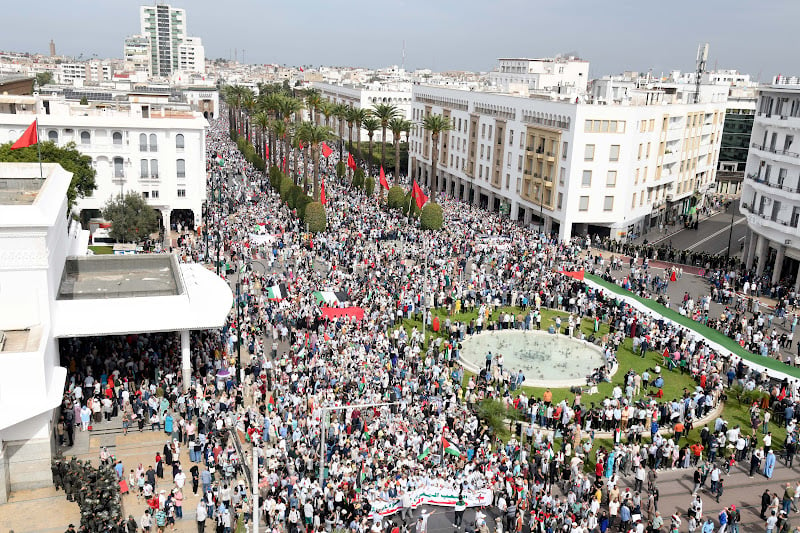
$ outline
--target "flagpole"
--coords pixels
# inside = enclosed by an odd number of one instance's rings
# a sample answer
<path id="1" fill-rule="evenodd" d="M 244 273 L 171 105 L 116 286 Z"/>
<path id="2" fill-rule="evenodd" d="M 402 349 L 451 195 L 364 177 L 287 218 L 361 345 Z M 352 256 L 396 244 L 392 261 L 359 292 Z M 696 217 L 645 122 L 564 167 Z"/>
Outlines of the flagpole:
<path id="1" fill-rule="evenodd" d="M 40 170 L 40 177 L 43 181 L 43 173 L 41 153 L 39 138 L 38 110 L 40 98 L 38 87 L 38 82 L 36 85 L 35 95 L 34 112 L 35 112 L 36 136 L 37 154 Z"/>

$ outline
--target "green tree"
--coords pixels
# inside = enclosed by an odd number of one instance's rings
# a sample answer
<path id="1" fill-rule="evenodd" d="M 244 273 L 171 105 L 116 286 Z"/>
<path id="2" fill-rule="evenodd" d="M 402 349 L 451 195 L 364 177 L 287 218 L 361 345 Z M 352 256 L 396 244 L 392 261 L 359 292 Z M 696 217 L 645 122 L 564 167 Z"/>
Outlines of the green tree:
<path id="1" fill-rule="evenodd" d="M 159 228 L 159 214 L 147 204 L 145 200 L 139 193 L 129 192 L 123 198 L 119 196 L 109 199 L 102 212 L 102 217 L 112 223 L 110 234 L 112 238 L 120 242 L 138 243 L 146 239 Z"/>
<path id="2" fill-rule="evenodd" d="M 70 212 L 77 198 L 82 198 L 92 193 L 97 188 L 95 180 L 96 172 L 93 168 L 91 157 L 78 151 L 74 142 L 69 143 L 63 147 L 59 147 L 55 143 L 49 141 L 38 143 L 43 163 L 58 163 L 67 171 L 73 174 L 71 182 L 67 192 L 68 202 L 68 212 Z M 0 162 L 38 162 L 37 146 L 31 146 L 11 151 L 11 143 L 0 145 Z"/>
<path id="3" fill-rule="evenodd" d="M 389 207 L 395 209 L 402 209 L 405 198 L 405 192 L 403 188 L 396 185 L 391 187 L 387 194 L 387 202 Z"/>
<path id="4" fill-rule="evenodd" d="M 431 202 L 427 202 L 423 207 L 420 217 L 420 225 L 423 229 L 438 230 L 442 228 L 443 222 L 443 214 L 441 206 Z"/>
<path id="5" fill-rule="evenodd" d="M 37 73 L 35 77 L 37 87 L 41 87 L 45 85 L 52 84 L 54 80 L 53 73 L 48 71 L 49 72 L 43 72 Z"/>
<path id="6" fill-rule="evenodd" d="M 305 206 L 305 221 L 308 225 L 308 230 L 313 233 L 318 233 L 326 230 L 327 225 L 327 221 L 325 207 L 319 202 L 311 202 Z"/>
<path id="7" fill-rule="evenodd" d="M 452 129 L 452 123 L 441 115 L 429 114 L 422 120 L 422 127 L 430 133 L 432 145 L 431 168 L 430 183 L 428 184 L 430 192 L 430 202 L 436 203 L 436 195 L 438 188 L 437 173 L 438 151 L 440 134 L 448 131 Z"/>
<path id="8" fill-rule="evenodd" d="M 395 149 L 395 160 L 394 183 L 398 183 L 399 179 L 400 159 L 400 140 L 402 132 L 410 130 L 411 126 L 411 122 L 402 117 L 394 117 L 389 123 L 389 128 L 392 132 Z"/>
<path id="9" fill-rule="evenodd" d="M 320 105 L 322 101 L 320 92 L 318 89 L 310 88 L 304 91 L 305 105 L 309 112 L 309 118 L 312 123 L 319 124 L 319 118 L 316 112 L 320 109 Z"/>
<path id="10" fill-rule="evenodd" d="M 357 168 L 354 172 L 352 183 L 352 186 L 357 189 L 361 189 L 364 184 L 365 174 L 363 169 Z"/>
<path id="11" fill-rule="evenodd" d="M 375 179 L 371 177 L 367 177 L 364 183 L 364 189 L 367 196 L 371 196 L 374 192 L 375 186 Z"/>
<path id="12" fill-rule="evenodd" d="M 319 175 L 319 170 L 320 148 L 321 143 L 332 138 L 333 134 L 329 128 L 308 122 L 303 124 L 303 126 L 300 131 L 300 138 L 311 147 L 313 166 L 313 198 L 315 202 L 319 200 L 320 196 Z"/>
<path id="13" fill-rule="evenodd" d="M 346 170 L 346 166 L 344 162 L 340 160 L 341 161 L 338 161 L 335 167 L 336 176 L 341 180 L 345 176 Z"/>
<path id="14" fill-rule="evenodd" d="M 397 118 L 400 112 L 396 106 L 388 104 L 378 104 L 374 106 L 373 114 L 379 121 L 382 129 L 381 150 L 381 167 L 385 168 L 385 156 L 386 134 L 388 126 L 393 119 Z"/>
<path id="15" fill-rule="evenodd" d="M 370 112 L 368 110 L 360 108 L 353 108 L 352 117 L 355 126 L 356 134 L 356 139 L 358 156 L 362 161 L 363 165 L 363 157 L 360 150 L 361 130 L 365 120 L 370 116 Z"/>
<path id="16" fill-rule="evenodd" d="M 80 100 L 79 104 L 82 105 L 87 105 L 89 104 L 88 99 L 86 96 L 83 96 Z"/>
<path id="17" fill-rule="evenodd" d="M 372 147 L 374 134 L 380 126 L 379 120 L 373 116 L 369 116 L 365 118 L 362 124 L 364 129 L 366 129 L 368 134 L 368 144 L 369 166 L 368 168 L 371 173 L 372 159 Z"/>

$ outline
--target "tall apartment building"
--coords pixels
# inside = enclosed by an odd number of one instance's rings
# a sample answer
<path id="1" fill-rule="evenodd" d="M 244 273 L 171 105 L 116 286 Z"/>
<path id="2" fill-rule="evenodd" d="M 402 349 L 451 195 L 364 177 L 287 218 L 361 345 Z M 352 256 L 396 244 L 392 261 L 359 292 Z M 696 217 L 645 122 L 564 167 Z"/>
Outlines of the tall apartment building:
<path id="1" fill-rule="evenodd" d="M 744 259 L 747 268 L 755 267 L 758 275 L 770 272 L 773 284 L 783 280 L 794 282 L 795 290 L 800 290 L 800 228 L 800 121 L 800 80 L 796 78 L 778 78 L 770 85 L 761 88 L 754 122 L 741 197 L 740 209 L 747 219 L 748 228 Z"/>
<path id="2" fill-rule="evenodd" d="M 688 92 L 659 89 L 631 89 L 629 101 L 604 105 L 421 86 L 412 87 L 412 120 L 415 124 L 410 139 L 410 173 L 422 183 L 428 183 L 432 153 L 430 135 L 418 124 L 430 113 L 441 114 L 452 122 L 453 130 L 440 137 L 437 190 L 492 210 L 507 213 L 512 219 L 542 225 L 545 231 L 558 233 L 561 238 L 587 233 L 622 238 L 638 233 L 662 223 L 691 215 L 691 208 L 701 203 L 708 184 L 714 182 L 725 113 L 727 87 L 704 86 L 699 103 Z"/>
<path id="3" fill-rule="evenodd" d="M 150 42 L 150 72 L 151 76 L 168 77 L 177 72 L 196 73 L 205 73 L 205 57 L 201 39 L 196 37 L 188 37 L 186 11 L 166 4 L 157 4 L 153 6 L 140 6 L 140 34 L 147 37 Z"/>
<path id="4" fill-rule="evenodd" d="M 54 77 L 56 83 L 71 85 L 97 85 L 102 82 L 111 80 L 114 72 L 112 65 L 102 61 L 94 60 L 80 63 L 61 63 L 57 66 Z"/>
<path id="5" fill-rule="evenodd" d="M 178 71 L 188 73 L 194 73 L 205 74 L 205 59 L 204 48 L 201 39 L 197 37 L 187 37 L 185 41 L 179 45 L 179 66 Z"/>
<path id="6" fill-rule="evenodd" d="M 90 156 L 96 172 L 97 188 L 91 196 L 79 199 L 73 209 L 85 219 L 97 216 L 111 197 L 130 192 L 140 193 L 154 209 L 160 211 L 164 228 L 173 220 L 192 220 L 195 226 L 200 223 L 206 190 L 205 130 L 209 122 L 198 112 L 189 111 L 188 105 L 169 104 L 169 93 L 140 92 L 128 94 L 128 102 L 117 101 L 113 103 L 92 100 L 86 107 L 57 95 L 7 97 L 0 105 L 0 144 L 15 141 L 34 120 L 37 108 L 40 139 L 55 142 L 59 147 L 73 141 L 79 151 Z"/>
<path id="7" fill-rule="evenodd" d="M 149 37 L 144 35 L 134 35 L 126 38 L 124 42 L 123 57 L 125 70 L 132 73 L 144 74 L 145 77 L 150 75 L 152 62 L 151 47 L 151 42 Z"/>

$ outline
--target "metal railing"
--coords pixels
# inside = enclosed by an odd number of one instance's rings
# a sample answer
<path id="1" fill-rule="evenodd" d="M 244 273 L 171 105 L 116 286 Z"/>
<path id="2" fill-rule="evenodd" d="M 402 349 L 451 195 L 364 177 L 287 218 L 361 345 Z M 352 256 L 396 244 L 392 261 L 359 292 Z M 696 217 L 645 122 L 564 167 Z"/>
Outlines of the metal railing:
<path id="1" fill-rule="evenodd" d="M 778 155 L 782 155 L 796 158 L 800 158 L 800 154 L 792 152 L 785 150 L 781 150 L 756 143 L 752 143 L 751 147 L 759 150 L 764 151 Z"/>

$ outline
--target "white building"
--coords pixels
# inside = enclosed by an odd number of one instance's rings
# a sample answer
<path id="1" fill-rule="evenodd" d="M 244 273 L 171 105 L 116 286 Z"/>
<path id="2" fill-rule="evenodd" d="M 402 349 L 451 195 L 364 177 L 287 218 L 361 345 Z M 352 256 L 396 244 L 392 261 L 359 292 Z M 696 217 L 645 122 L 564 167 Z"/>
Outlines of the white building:
<path id="1" fill-rule="evenodd" d="M 551 94 L 566 98 L 574 98 L 585 93 L 587 89 L 589 70 L 589 62 L 575 57 L 564 57 L 531 59 L 527 58 L 500 58 L 498 67 L 488 75 L 491 87 L 503 93 L 511 93 L 526 96 L 530 94 Z"/>
<path id="2" fill-rule="evenodd" d="M 771 268 L 772 283 L 788 279 L 794 282 L 795 290 L 800 290 L 800 277 L 798 267 L 800 260 L 800 156 L 800 80 L 796 78 L 776 78 L 772 84 L 761 88 L 757 111 L 754 120 L 741 197 L 740 210 L 747 217 L 748 229 L 744 259 L 748 268 L 755 266 L 757 275 L 765 274 L 767 267 Z"/>
<path id="3" fill-rule="evenodd" d="M 159 331 L 175 331 L 181 338 L 183 375 L 191 375 L 190 330 L 223 327 L 232 303 L 232 294 L 228 284 L 201 265 L 179 265 L 175 256 L 166 254 L 85 257 L 89 235 L 68 217 L 66 192 L 73 176 L 57 164 L 43 164 L 41 177 L 38 163 L 0 163 L 0 335 L 0 473 L 0 503 L 6 502 L 13 491 L 52 486 L 50 462 L 57 446 L 54 430 L 64 390 L 67 371 L 60 363 L 58 339 L 63 337 L 113 335 Z"/>
<path id="4" fill-rule="evenodd" d="M 487 93 L 414 86 L 411 122 L 418 124 L 413 128 L 409 146 L 410 173 L 422 183 L 428 183 L 431 159 L 430 135 L 418 126 L 428 113 L 442 114 L 452 122 L 454 129 L 440 138 L 438 165 L 438 189 L 494 211 L 508 212 L 512 219 L 544 224 L 544 230 L 558 232 L 561 238 L 588 233 L 621 238 L 653 227 L 666 220 L 677 220 L 703 199 L 703 190 L 714 181 L 725 111 L 727 88 L 704 92 L 708 97 L 699 104 L 669 103 L 677 98 L 656 89 L 638 105 L 597 105 Z"/>
<path id="5" fill-rule="evenodd" d="M 109 64 L 95 60 L 79 63 L 62 63 L 58 65 L 55 71 L 54 80 L 56 83 L 76 86 L 91 85 L 98 85 L 103 82 L 111 80 L 114 72 L 113 67 Z"/>
<path id="6" fill-rule="evenodd" d="M 153 207 L 161 212 L 163 225 L 167 227 L 172 218 L 192 219 L 199 226 L 206 190 L 205 130 L 209 122 L 200 114 L 168 105 L 168 95 L 145 92 L 129 94 L 127 103 L 79 105 L 59 97 L 37 96 L 0 96 L 0 143 L 14 142 L 35 119 L 34 110 L 38 108 L 39 139 L 52 141 L 62 146 L 75 141 L 78 150 L 91 157 L 96 173 L 97 188 L 91 196 L 79 199 L 74 209 L 86 218 L 96 216 L 110 198 L 122 193 L 135 192 L 142 194 Z"/>
<path id="7" fill-rule="evenodd" d="M 399 111 L 400 116 L 407 119 L 411 119 L 411 107 L 412 99 L 411 84 L 406 83 L 388 84 L 374 84 L 370 86 L 358 86 L 338 85 L 316 82 L 311 85 L 320 91 L 322 98 L 336 104 L 345 104 L 356 108 L 372 110 L 378 104 L 395 105 Z M 378 128 L 373 137 L 373 142 L 381 142 L 382 130 Z M 331 117 L 331 126 L 337 133 L 339 130 L 338 121 L 335 117 Z M 360 133 L 362 141 L 368 141 L 368 133 L 363 127 Z M 387 129 L 386 143 L 394 142 L 392 132 Z M 348 132 L 346 122 L 344 126 L 345 136 Z M 354 141 L 357 134 L 354 130 Z"/>
<path id="8" fill-rule="evenodd" d="M 152 62 L 150 40 L 148 36 L 140 35 L 133 35 L 125 39 L 123 52 L 124 66 L 125 70 L 146 79 L 150 75 Z"/>
<path id="9" fill-rule="evenodd" d="M 182 73 L 190 73 L 205 74 L 205 57 L 204 48 L 202 44 L 202 40 L 198 37 L 187 37 L 185 41 L 179 45 L 178 49 L 179 53 L 179 64 L 178 71 Z"/>

